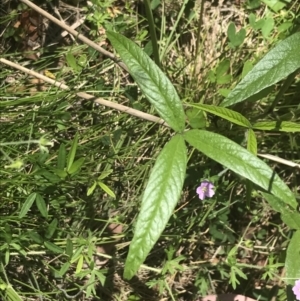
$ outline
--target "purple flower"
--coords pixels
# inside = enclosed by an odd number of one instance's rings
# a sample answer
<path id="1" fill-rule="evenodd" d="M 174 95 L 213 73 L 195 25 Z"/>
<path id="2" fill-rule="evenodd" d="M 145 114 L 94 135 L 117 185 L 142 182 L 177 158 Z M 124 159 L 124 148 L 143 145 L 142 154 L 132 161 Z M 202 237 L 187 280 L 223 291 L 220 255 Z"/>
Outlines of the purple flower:
<path id="1" fill-rule="evenodd" d="M 300 300 L 300 280 L 296 280 L 298 281 L 295 281 L 295 285 L 294 286 L 292 289 L 295 295 L 297 300 Z"/>
<path id="2" fill-rule="evenodd" d="M 203 200 L 207 197 L 210 198 L 215 194 L 214 187 L 213 183 L 206 180 L 204 181 L 202 181 L 200 185 L 197 189 L 196 191 L 199 196 L 200 201 L 201 200 Z"/>

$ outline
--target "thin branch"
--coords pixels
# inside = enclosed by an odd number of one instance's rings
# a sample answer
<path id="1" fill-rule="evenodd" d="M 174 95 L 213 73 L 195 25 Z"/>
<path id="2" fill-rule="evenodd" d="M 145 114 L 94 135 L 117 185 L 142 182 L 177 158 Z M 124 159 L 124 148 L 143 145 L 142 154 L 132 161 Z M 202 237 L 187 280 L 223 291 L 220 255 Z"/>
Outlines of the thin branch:
<path id="1" fill-rule="evenodd" d="M 150 114 L 145 113 L 141 111 L 125 106 L 114 102 L 108 101 L 102 98 L 93 96 L 93 95 L 83 92 L 77 92 L 76 95 L 87 100 L 92 100 L 97 103 L 117 110 L 131 115 L 139 118 L 163 125 L 168 127 L 164 120 L 160 118 Z M 47 77 L 32 70 L 26 68 L 18 64 L 12 62 L 3 58 L 0 58 L 0 62 L 1 62 L 14 68 L 23 71 L 23 72 L 33 76 L 42 80 L 63 90 L 71 90 L 68 86 L 62 83 Z"/>

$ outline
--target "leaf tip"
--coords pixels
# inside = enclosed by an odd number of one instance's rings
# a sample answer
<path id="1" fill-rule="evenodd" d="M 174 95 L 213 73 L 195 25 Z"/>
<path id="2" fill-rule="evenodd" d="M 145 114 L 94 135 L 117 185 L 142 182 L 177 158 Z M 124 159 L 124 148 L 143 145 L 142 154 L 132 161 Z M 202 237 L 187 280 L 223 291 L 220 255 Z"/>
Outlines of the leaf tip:
<path id="1" fill-rule="evenodd" d="M 131 280 L 135 273 L 133 273 L 132 269 L 128 268 L 125 264 L 124 274 L 123 272 L 123 278 L 127 280 Z"/>

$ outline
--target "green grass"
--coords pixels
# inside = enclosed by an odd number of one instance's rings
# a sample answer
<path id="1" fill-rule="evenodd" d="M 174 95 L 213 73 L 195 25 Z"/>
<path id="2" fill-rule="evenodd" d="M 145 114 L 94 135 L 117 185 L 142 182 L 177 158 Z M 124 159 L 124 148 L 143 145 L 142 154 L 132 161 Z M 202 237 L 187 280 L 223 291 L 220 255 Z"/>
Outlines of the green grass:
<path id="1" fill-rule="evenodd" d="M 80 300 L 196 300 L 200 296 L 213 293 L 234 292 L 266 300 L 285 300 L 284 263 L 286 248 L 293 232 L 281 221 L 280 215 L 254 190 L 249 196 L 248 183 L 210 159 L 190 148 L 188 167 L 182 196 L 165 230 L 136 277 L 127 282 L 121 277 L 140 204 L 140 200 L 156 158 L 168 139 L 170 129 L 79 98 L 75 92 L 83 91 L 155 115 L 154 110 L 142 95 L 130 76 L 111 61 L 80 42 L 68 42 L 61 40 L 59 45 L 44 48 L 41 56 L 36 62 L 25 59 L 16 41 L 20 39 L 17 32 L 1 36 L 2 57 L 30 68 L 38 72 L 45 69 L 54 74 L 56 79 L 71 87 L 70 91 L 63 91 L 46 83 L 42 84 L 43 90 L 27 75 L 1 63 L 0 110 L 1 141 L 0 198 L 1 213 L 0 226 L 0 293 L 3 300 L 75 300 L 74 294 Z M 261 4 L 253 10 L 246 6 L 240 8 L 248 17 L 252 12 L 259 19 L 274 17 L 275 25 L 268 36 L 264 38 L 261 28 L 252 29 L 245 17 L 240 25 L 248 30 L 244 43 L 232 50 L 228 45 L 227 29 L 230 19 L 220 28 L 214 25 L 218 22 L 225 22 L 226 14 L 211 18 L 205 15 L 202 22 L 203 30 L 199 41 L 195 41 L 198 28 L 198 11 L 184 10 L 181 1 L 177 6 L 167 3 L 153 11 L 157 34 L 162 68 L 172 81 L 184 101 L 218 105 L 224 99 L 224 95 L 240 81 L 245 62 L 255 63 L 280 40 L 289 35 L 290 31 L 280 32 L 280 25 L 292 22 L 290 30 L 299 28 L 299 4 L 293 3 L 276 13 Z M 107 13 L 101 25 L 125 35 L 142 46 L 146 46 L 150 38 L 142 4 L 123 1 L 116 8 L 122 12 L 114 16 L 107 11 L 111 1 L 105 1 L 104 6 Z M 299 135 L 294 134 L 261 132 L 258 136 L 258 152 L 271 154 L 299 163 L 300 153 Z M 268 117 L 271 121 L 284 116 L 287 121 L 299 122 L 299 75 L 298 74 Z M 278 84 L 269 95 L 258 102 L 236 104 L 234 109 L 253 121 L 266 112 L 274 100 L 279 89 Z M 206 120 L 208 128 L 242 144 L 245 133 L 226 121 L 208 115 Z M 299 170 L 267 161 L 297 195 L 300 181 Z M 200 201 L 195 193 L 196 188 L 202 178 L 212 178 L 217 182 L 216 198 Z M 103 43 L 104 47 L 113 52 L 105 37 L 97 32 L 96 21 L 90 20 L 78 30 L 89 38 Z M 20 212 L 31 194 L 38 195 L 25 216 L 20 218 Z M 88 189 L 101 180 L 115 195 L 115 198 L 97 184 L 91 195 L 87 195 Z M 6 34 L 16 19 L 8 23 L 7 16 L 0 19 Z M 66 173 L 67 166 L 79 159 L 81 165 Z M 222 73 L 221 67 L 227 59 L 231 66 Z M 40 140 L 43 136 L 50 143 L 41 148 Z M 195 43 L 199 43 L 200 54 L 195 56 Z M 19 160 L 23 163 L 21 169 L 13 166 Z M 14 79 L 13 85 L 6 81 L 8 76 Z M 121 226 L 112 230 L 114 224 Z M 88 7 L 84 1 L 81 7 Z M 74 143 L 77 134 L 78 144 Z"/>

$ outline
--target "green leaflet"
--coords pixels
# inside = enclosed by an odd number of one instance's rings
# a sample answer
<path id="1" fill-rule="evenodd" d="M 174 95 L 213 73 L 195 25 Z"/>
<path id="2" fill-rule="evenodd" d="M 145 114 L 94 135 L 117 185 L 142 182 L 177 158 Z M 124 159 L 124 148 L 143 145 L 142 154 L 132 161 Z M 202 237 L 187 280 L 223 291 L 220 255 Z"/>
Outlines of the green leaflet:
<path id="1" fill-rule="evenodd" d="M 245 117 L 241 114 L 235 111 L 225 108 L 217 106 L 212 105 L 202 104 L 187 103 L 186 106 L 191 106 L 215 115 L 225 119 L 233 123 L 247 128 L 251 128 L 251 124 L 246 117 Z"/>
<path id="2" fill-rule="evenodd" d="M 294 208 L 298 205 L 294 195 L 288 187 L 268 165 L 244 148 L 227 138 L 217 134 L 203 130 L 190 130 L 183 135 L 187 142 L 210 158 L 223 165 L 240 175 L 251 181 L 281 199 L 287 204 Z"/>
<path id="3" fill-rule="evenodd" d="M 299 53 L 300 37 L 300 33 L 298 32 L 277 44 L 273 49 L 266 54 L 230 93 L 226 99 L 221 104 L 221 106 L 226 107 L 240 102 L 256 94 L 266 88 L 269 87 L 283 79 L 295 71 L 300 68 L 300 57 Z"/>
<path id="4" fill-rule="evenodd" d="M 300 230 L 296 230 L 298 231 L 294 232 L 293 236 L 291 240 L 287 249 L 286 260 L 285 264 L 287 284 L 295 285 L 295 280 L 296 280 L 300 279 L 300 259 L 299 261 L 300 255 Z"/>
<path id="5" fill-rule="evenodd" d="M 300 124 L 298 123 L 286 121 L 262 121 L 254 124 L 253 127 L 255 129 L 272 131 L 289 132 L 300 132 Z"/>
<path id="6" fill-rule="evenodd" d="M 135 274 L 140 266 L 144 261 L 154 245 L 156 243 L 165 227 L 179 199 L 182 189 L 185 176 L 187 161 L 187 152 L 184 140 L 181 135 L 176 135 L 167 143 L 159 155 L 151 172 L 150 177 L 142 198 L 141 209 L 136 223 L 134 236 L 131 243 L 125 266 L 124 277 L 128 279 L 132 278 Z"/>
<path id="7" fill-rule="evenodd" d="M 107 35 L 110 41 L 119 54 L 121 58 L 126 65 L 131 75 L 140 87 L 142 91 L 150 102 L 155 108 L 160 116 L 164 119 L 169 126 L 178 132 L 183 132 L 185 125 L 185 116 L 182 104 L 173 85 L 167 77 L 154 62 L 150 59 L 148 55 L 133 42 L 121 35 L 107 30 Z"/>

